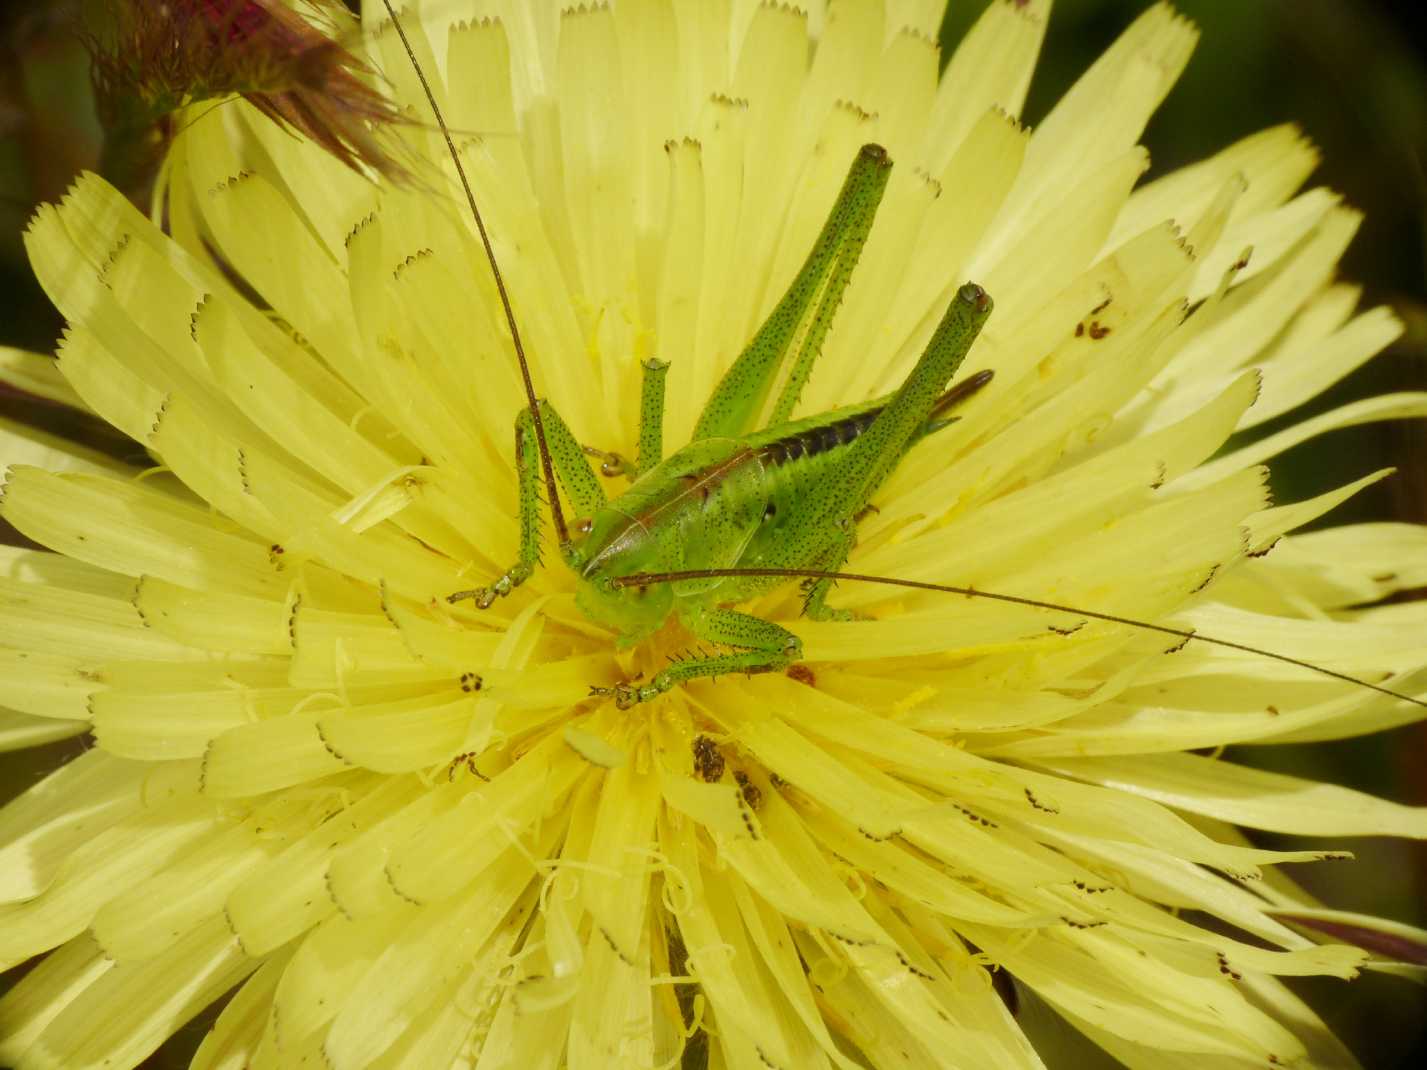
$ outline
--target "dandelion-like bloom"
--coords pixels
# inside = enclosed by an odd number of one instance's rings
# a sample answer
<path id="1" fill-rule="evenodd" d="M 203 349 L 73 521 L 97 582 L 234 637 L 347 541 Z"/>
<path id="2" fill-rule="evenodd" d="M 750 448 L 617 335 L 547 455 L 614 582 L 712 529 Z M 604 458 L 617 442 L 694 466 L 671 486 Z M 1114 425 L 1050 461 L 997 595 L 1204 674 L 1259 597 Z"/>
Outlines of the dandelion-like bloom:
<path id="1" fill-rule="evenodd" d="M 1234 826 L 1323 835 L 1427 835 L 1423 812 L 1191 753 L 1225 744 L 1335 739 L 1409 721 L 1418 707 L 1289 664 L 1072 615 L 943 594 L 843 585 L 833 600 L 876 619 L 812 623 L 793 582 L 750 607 L 803 637 L 807 659 L 788 674 L 694 682 L 627 712 L 587 690 L 659 668 L 676 635 L 624 652 L 574 606 L 572 575 L 554 560 L 487 612 L 445 598 L 502 572 L 517 544 L 511 424 L 524 399 L 490 276 L 434 129 L 399 128 L 425 172 L 413 187 L 371 183 L 237 103 L 192 117 L 166 166 L 165 234 L 92 176 L 35 218 L 27 240 L 37 274 L 70 321 L 56 377 L 18 356 L 7 367 L 123 429 L 159 462 L 146 472 L 6 432 L 7 470 L 3 517 L 54 553 L 4 550 L 2 722 L 10 739 L 94 732 L 95 746 L 20 797 L 0 817 L 0 964 L 49 952 L 0 1002 L 0 1061 L 28 1068 L 133 1066 L 190 1016 L 234 989 L 193 1065 L 379 1067 L 1040 1067 L 995 979 L 1004 971 L 1129 1066 L 1346 1066 L 1352 1058 L 1280 977 L 1356 974 L 1368 953 L 1310 938 L 1284 916 L 1410 948 L 1421 934 L 1321 910 L 1273 867 L 1322 855 L 1255 848 Z M 1140 131 L 1187 61 L 1196 33 L 1164 5 L 1141 16 L 1032 133 L 1017 125 L 1049 0 L 993 4 L 938 76 L 936 3 L 817 7 L 629 3 L 569 11 L 511 2 L 505 21 L 455 22 L 447 2 L 406 17 L 493 232 L 539 385 L 584 443 L 632 452 L 643 359 L 669 360 L 668 442 L 685 442 L 701 403 L 798 269 L 860 144 L 879 141 L 896 163 L 884 205 L 799 411 L 869 398 L 901 382 L 960 282 L 977 279 L 997 304 L 965 367 L 997 373 L 950 427 L 913 450 L 878 495 L 850 564 L 859 572 L 957 583 L 1198 629 L 1410 691 L 1427 658 L 1427 603 L 1371 604 L 1426 582 L 1423 530 L 1389 523 L 1285 536 L 1382 474 L 1303 503 L 1271 504 L 1261 464 L 1292 443 L 1343 423 L 1427 413 L 1427 394 L 1370 399 L 1216 455 L 1230 434 L 1287 412 L 1388 344 L 1399 325 L 1333 276 L 1359 217 L 1324 189 L 1298 193 L 1316 158 L 1295 129 L 1274 128 L 1144 187 Z M 372 35 L 372 59 L 423 123 L 420 91 L 392 34 Z"/>

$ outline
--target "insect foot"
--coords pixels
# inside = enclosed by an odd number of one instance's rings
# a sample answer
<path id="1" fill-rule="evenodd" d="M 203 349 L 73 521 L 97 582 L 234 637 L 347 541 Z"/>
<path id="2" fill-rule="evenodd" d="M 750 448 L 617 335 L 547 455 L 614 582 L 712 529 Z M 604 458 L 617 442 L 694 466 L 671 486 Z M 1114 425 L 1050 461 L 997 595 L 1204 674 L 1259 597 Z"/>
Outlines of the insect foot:
<path id="1" fill-rule="evenodd" d="M 611 687 L 591 686 L 590 696 L 614 696 L 616 707 L 621 710 L 628 710 L 640 703 L 650 701 L 671 688 L 674 681 L 664 681 L 661 687 L 661 678 L 667 674 L 661 673 L 650 684 L 640 685 L 629 682 L 622 682 Z"/>
<path id="2" fill-rule="evenodd" d="M 814 604 L 810 598 L 804 605 L 804 612 L 810 619 L 820 622 L 863 622 L 875 620 L 871 615 L 859 611 L 827 606 L 823 604 Z"/>
<path id="3" fill-rule="evenodd" d="M 607 451 L 586 445 L 581 447 L 585 455 L 598 459 L 600 463 L 599 473 L 606 478 L 612 478 L 628 475 L 632 472 L 634 467 L 630 461 L 618 452 L 612 451 Z"/>
<path id="4" fill-rule="evenodd" d="M 459 591 L 447 596 L 447 603 L 454 604 L 467 599 L 474 600 L 478 609 L 488 609 L 498 597 L 504 597 L 530 577 L 533 571 L 531 566 L 522 563 L 512 567 L 490 586 Z"/>

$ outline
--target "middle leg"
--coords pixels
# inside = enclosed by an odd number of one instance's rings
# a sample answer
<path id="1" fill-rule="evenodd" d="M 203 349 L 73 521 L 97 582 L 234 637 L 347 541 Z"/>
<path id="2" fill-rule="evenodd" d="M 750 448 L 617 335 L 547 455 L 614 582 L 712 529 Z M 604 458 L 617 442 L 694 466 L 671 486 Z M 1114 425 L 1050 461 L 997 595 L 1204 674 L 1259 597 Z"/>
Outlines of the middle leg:
<path id="1" fill-rule="evenodd" d="M 592 687 L 591 694 L 613 694 L 620 709 L 627 709 L 639 703 L 649 701 L 689 680 L 737 672 L 749 674 L 780 671 L 802 657 L 802 641 L 797 635 L 776 623 L 730 609 L 695 607 L 679 609 L 680 619 L 698 639 L 742 649 L 735 652 L 686 659 L 673 663 L 655 675 L 648 684 L 622 683 L 612 688 Z"/>

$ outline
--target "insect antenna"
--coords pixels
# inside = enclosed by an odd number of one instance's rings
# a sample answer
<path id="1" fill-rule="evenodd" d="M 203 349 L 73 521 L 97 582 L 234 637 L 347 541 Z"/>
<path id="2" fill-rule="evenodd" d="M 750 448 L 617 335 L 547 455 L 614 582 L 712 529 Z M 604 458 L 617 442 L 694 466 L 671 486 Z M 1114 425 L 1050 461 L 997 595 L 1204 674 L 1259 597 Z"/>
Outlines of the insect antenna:
<path id="1" fill-rule="evenodd" d="M 1281 653 L 1218 637 L 1201 634 L 1195 631 L 1037 599 L 961 586 L 848 572 L 792 568 L 764 568 L 753 567 L 634 573 L 612 580 L 614 587 L 642 587 L 693 579 L 751 577 L 780 577 L 868 583 L 961 595 L 1068 614 L 1131 627 L 1259 656 L 1309 670 L 1320 675 L 1366 688 L 1392 698 L 1427 709 L 1427 701 L 1357 677 Z"/>
<path id="2" fill-rule="evenodd" d="M 511 301 L 481 213 L 460 157 L 433 91 L 401 22 L 390 0 L 383 0 L 383 4 L 407 54 L 449 151 L 482 243 L 504 311 L 521 374 L 540 455 L 543 479 L 547 490 L 550 509 L 559 542 L 562 547 L 569 543 L 569 532 L 560 502 L 540 409 Z"/>

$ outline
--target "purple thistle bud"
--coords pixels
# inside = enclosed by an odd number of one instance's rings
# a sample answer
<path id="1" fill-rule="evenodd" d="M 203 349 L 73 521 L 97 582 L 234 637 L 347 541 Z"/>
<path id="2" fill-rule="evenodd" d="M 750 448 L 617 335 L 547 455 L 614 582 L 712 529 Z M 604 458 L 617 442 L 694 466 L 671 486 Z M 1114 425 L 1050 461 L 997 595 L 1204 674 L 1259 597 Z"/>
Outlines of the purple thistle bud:
<path id="1" fill-rule="evenodd" d="M 111 130 L 155 125 L 178 108 L 200 101 L 238 94 L 275 122 L 313 140 L 352 169 L 369 168 L 391 178 L 405 178 L 405 170 L 378 143 L 379 128 L 400 120 L 399 111 L 370 84 L 374 72 L 330 35 L 278 0 L 107 0 L 111 26 L 86 35 L 93 59 L 93 75 L 102 114 Z M 319 13 L 337 8 L 330 0 L 306 0 Z"/>

